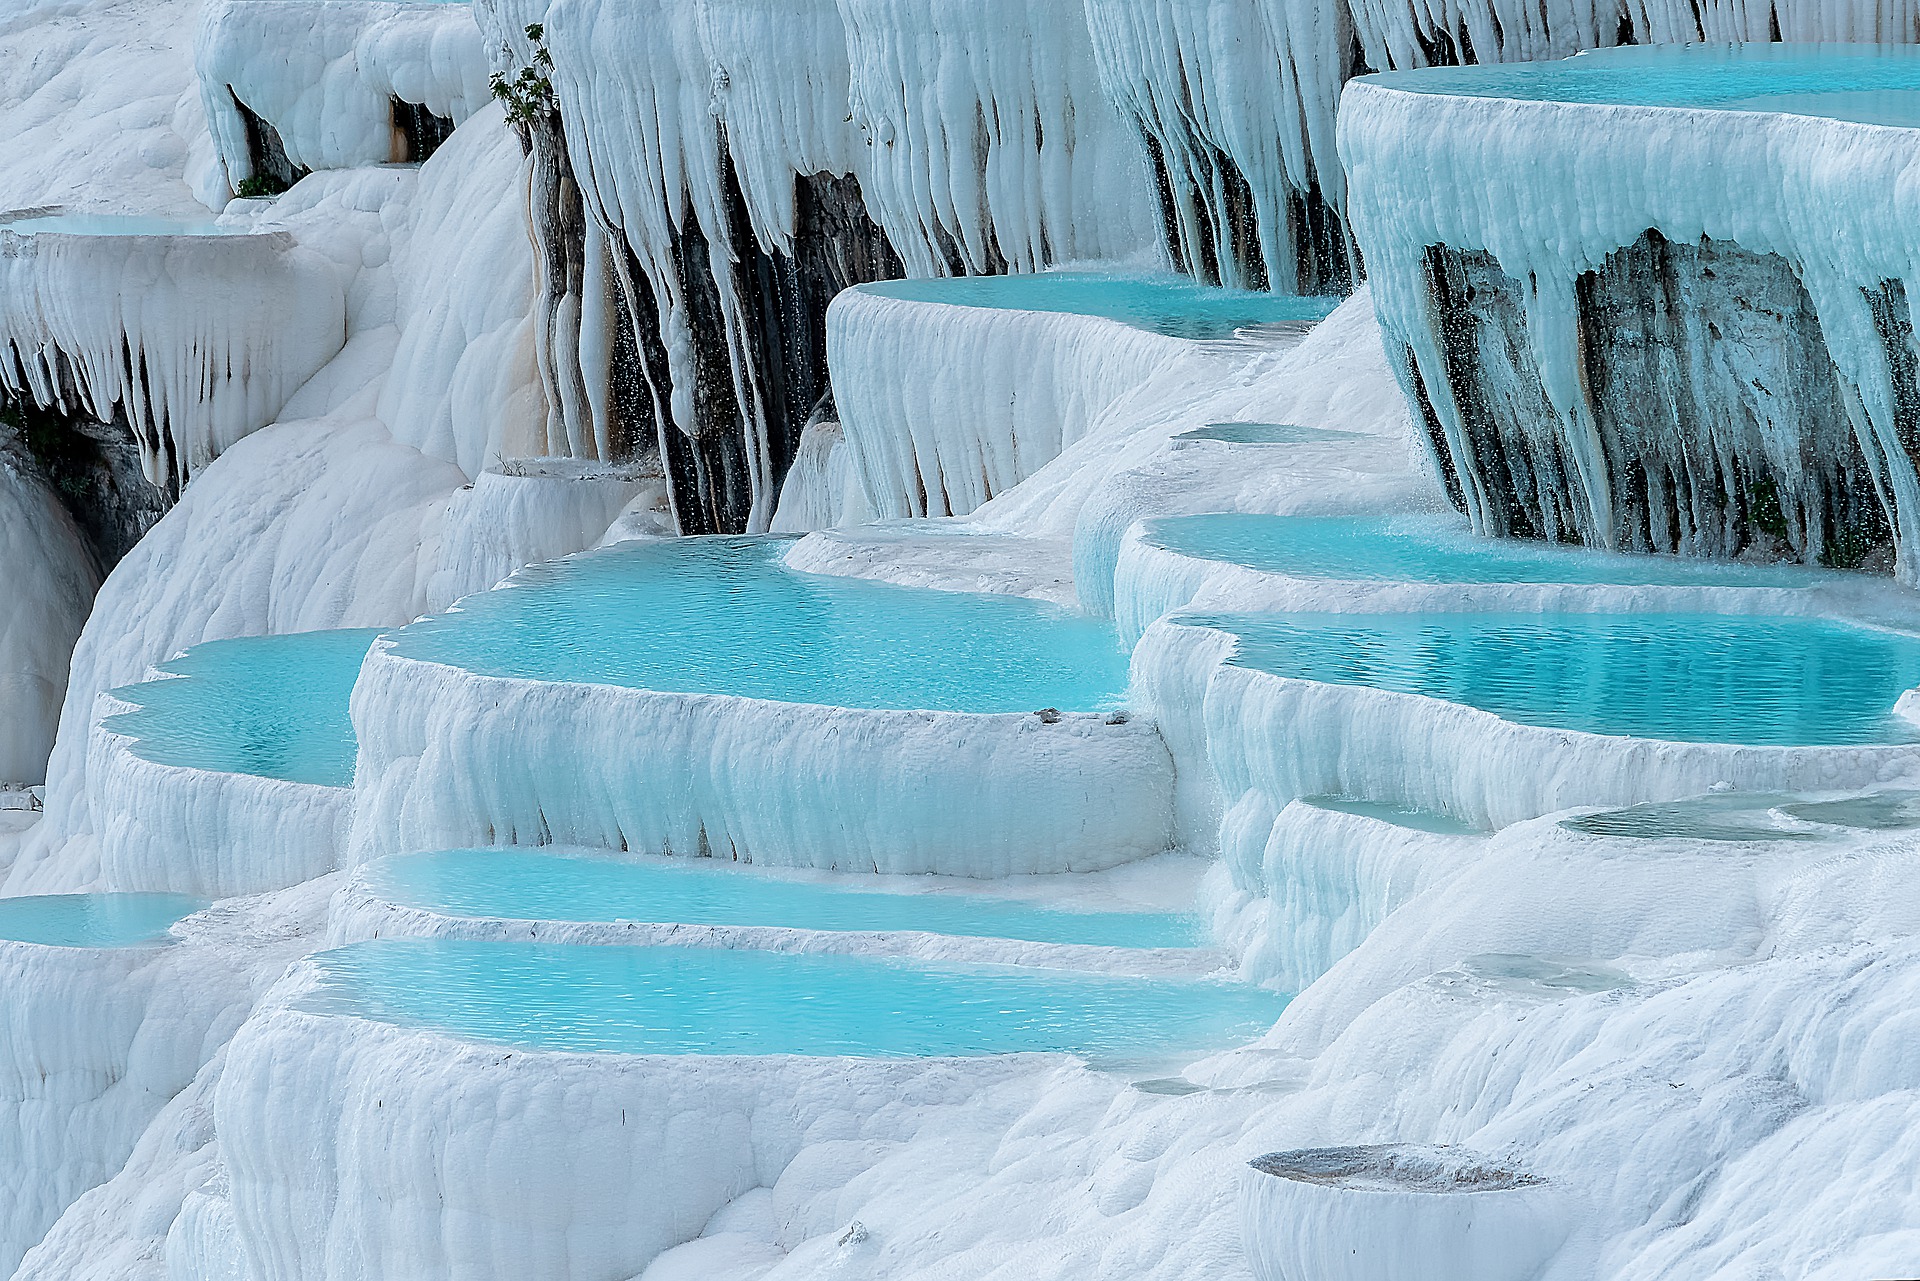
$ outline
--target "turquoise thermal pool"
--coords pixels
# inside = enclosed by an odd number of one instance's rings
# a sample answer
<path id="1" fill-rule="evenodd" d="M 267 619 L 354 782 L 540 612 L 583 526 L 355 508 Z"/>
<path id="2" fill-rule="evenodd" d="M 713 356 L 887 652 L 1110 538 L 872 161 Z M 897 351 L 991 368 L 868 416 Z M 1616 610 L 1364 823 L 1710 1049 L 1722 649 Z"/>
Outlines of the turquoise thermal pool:
<path id="1" fill-rule="evenodd" d="M 1111 626 L 1076 613 L 1023 598 L 911 588 L 853 578 L 795 572 L 781 561 L 790 543 L 778 538 L 712 537 L 627 544 L 526 570 L 506 586 L 467 599 L 455 610 L 390 634 L 395 653 L 485 675 L 870 709 L 1014 713 L 1040 710 L 1097 711 L 1118 706 L 1128 685 L 1127 659 Z"/>
<path id="2" fill-rule="evenodd" d="M 165 677 L 112 691 L 136 709 L 107 718 L 105 728 L 133 738 L 132 753 L 157 764 L 336 787 L 351 786 L 357 746 L 349 714 L 349 701 L 361 664 L 378 631 L 358 628 L 207 642 L 158 667 Z"/>
<path id="3" fill-rule="evenodd" d="M 1691 742 L 1784 746 L 1830 746 L 1914 742 L 1916 729 L 1891 713 L 1900 694 L 1920 684 L 1920 638 L 1815 619 L 1697 614 L 1294 614 L 1180 614 L 1179 621 L 1233 632 L 1240 640 L 1233 664 L 1290 678 L 1420 695 L 1473 707 L 1518 723 L 1592 733 Z"/>
<path id="4" fill-rule="evenodd" d="M 1294 445 L 1358 440 L 1364 438 L 1356 433 L 1336 429 L 1318 428 L 1294 424 L 1247 422 L 1212 423 L 1180 433 L 1172 439 L 1177 443 L 1195 442 L 1240 445 Z"/>
<path id="5" fill-rule="evenodd" d="M 1305 517 L 1231 513 L 1211 513 L 1160 518 L 1146 523 L 1144 537 L 1148 544 L 1183 555 L 1297 577 L 1359 581 L 1492 584 L 1568 584 L 1721 587 L 1804 587 L 1837 580 L 1833 573 L 1791 566 L 1765 567 L 1664 556 L 1612 554 L 1572 546 L 1475 537 L 1461 519 L 1449 516 Z"/>
<path id="6" fill-rule="evenodd" d="M 1192 948 L 1202 943 L 1198 919 L 1169 913 L 1059 911 L 1015 900 L 970 893 L 869 891 L 770 875 L 751 868 L 663 862 L 637 863 L 500 848 L 391 856 L 373 865 L 365 875 L 368 889 L 390 902 L 452 916 L 578 922 L 623 921 L 863 932 L 906 931 L 1063 944 L 1140 948 Z"/>
<path id="7" fill-rule="evenodd" d="M 781 1055 L 892 1058 L 1057 1051 L 1097 1058 L 1133 1058 L 1178 1051 L 1226 1048 L 1262 1035 L 1277 1019 L 1287 998 L 1248 985 L 1200 980 L 1150 980 L 1012 967 L 931 965 L 872 958 L 782 954 L 750 950 L 574 946 L 446 940 L 384 940 L 354 945 L 317 956 L 320 983 L 300 1004 L 310 1012 L 354 1016 L 476 1040 L 560 1051 L 672 1055 Z"/>
<path id="8" fill-rule="evenodd" d="M 153 216 L 57 212 L 10 219 L 0 219 L 0 230 L 23 234 L 56 233 L 93 236 L 206 236 L 247 234 L 249 229 L 242 226 L 224 226 L 210 219 L 175 219 Z"/>
<path id="9" fill-rule="evenodd" d="M 180 895 L 157 893 L 46 894 L 0 899 L 0 940 L 56 947 L 95 949 L 128 947 L 163 942 L 174 923 L 208 905 L 204 901 Z"/>
<path id="10" fill-rule="evenodd" d="M 1397 90 L 1445 95 L 1602 105 L 1712 108 L 1716 110 L 1779 113 L 1903 127 L 1920 127 L 1920 49 L 1902 45 L 1704 44 L 1700 45 L 1630 47 L 1589 52 L 1562 61 L 1422 69 L 1367 77 L 1368 82 Z"/>
<path id="11" fill-rule="evenodd" d="M 1101 317 L 1164 336 L 1200 340 L 1228 338 L 1241 328 L 1276 323 L 1318 322 L 1343 300 L 1325 297 L 1299 297 L 1205 286 L 1183 277 L 1076 272 L 1043 273 L 886 281 L 856 287 L 863 292 L 901 300 L 987 309 L 1031 311 Z"/>

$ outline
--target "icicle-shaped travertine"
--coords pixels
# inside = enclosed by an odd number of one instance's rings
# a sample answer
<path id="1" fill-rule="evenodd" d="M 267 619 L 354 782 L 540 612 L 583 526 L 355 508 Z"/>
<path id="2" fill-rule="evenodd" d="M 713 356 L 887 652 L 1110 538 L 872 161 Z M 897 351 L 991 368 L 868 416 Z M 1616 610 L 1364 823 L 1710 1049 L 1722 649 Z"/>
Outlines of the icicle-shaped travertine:
<path id="1" fill-rule="evenodd" d="M 1078 4 L 1033 4 L 1023 0 L 839 0 L 853 60 L 853 116 L 866 128 L 874 153 L 868 201 L 913 275 L 1026 271 L 1076 259 L 1119 258 L 1155 249 L 1159 240 L 1140 140 L 1103 94 L 1084 12 Z"/>
<path id="2" fill-rule="evenodd" d="M 346 298 L 337 268 L 281 232 L 239 235 L 86 235 L 52 232 L 25 234 L 0 228 L 0 385 L 47 408 L 109 422 L 124 414 L 141 446 L 146 477 L 157 486 L 178 486 L 234 442 L 273 420 L 290 395 L 340 350 L 346 338 Z"/>
<path id="3" fill-rule="evenodd" d="M 410 4 L 387 0 L 216 0 L 204 10 L 195 51 L 202 96 L 216 147 L 233 187 L 254 173 L 247 124 L 238 103 L 275 129 L 288 161 L 310 171 L 408 160 L 393 117 L 393 99 L 418 104 L 457 124 L 489 101 L 488 63 L 469 4 Z"/>
<path id="4" fill-rule="evenodd" d="M 1898 420 L 1915 395 L 1907 282 L 1916 275 L 1915 132 L 1822 118 L 1699 109 L 1472 98 L 1412 92 L 1388 80 L 1350 85 L 1340 123 L 1356 232 L 1363 244 L 1389 349 L 1402 357 L 1407 390 L 1453 463 L 1459 501 L 1482 529 L 1501 530 L 1503 501 L 1531 510 L 1534 534 L 1721 554 L 1741 549 L 1712 510 L 1751 501 L 1767 510 L 1733 515 L 1768 530 L 1801 557 L 1849 559 L 1826 541 L 1884 506 L 1896 539 L 1898 574 L 1920 582 L 1920 476 Z M 1668 441 L 1642 413 L 1622 424 L 1615 362 L 1638 359 L 1610 336 L 1624 323 L 1682 362 L 1698 352 L 1717 392 L 1681 380 L 1662 401 L 1698 438 Z M 1501 419 L 1527 424 L 1524 449 L 1508 438 L 1497 476 L 1469 429 L 1460 366 L 1516 357 L 1512 371 L 1493 371 Z M 1443 310 L 1461 283 L 1475 288 L 1471 323 Z M 1468 337 L 1462 322 L 1505 333 L 1498 343 Z M 1504 291 L 1519 300 L 1511 318 L 1493 320 Z M 1646 470 L 1645 485 L 1622 478 L 1627 459 Z M 1634 301 L 1649 289 L 1667 301 L 1661 307 Z"/>
<path id="5" fill-rule="evenodd" d="M 1340 182 L 1329 107 L 1349 71 L 1351 33 L 1340 0 L 1085 0 L 1095 57 L 1108 92 L 1150 141 L 1174 257 L 1192 275 L 1234 286 L 1301 292 L 1328 287 L 1346 276 L 1345 238 L 1335 216 L 1325 229 L 1337 264 L 1312 263 L 1314 227 L 1304 226 L 1298 202 L 1340 202 Z"/>

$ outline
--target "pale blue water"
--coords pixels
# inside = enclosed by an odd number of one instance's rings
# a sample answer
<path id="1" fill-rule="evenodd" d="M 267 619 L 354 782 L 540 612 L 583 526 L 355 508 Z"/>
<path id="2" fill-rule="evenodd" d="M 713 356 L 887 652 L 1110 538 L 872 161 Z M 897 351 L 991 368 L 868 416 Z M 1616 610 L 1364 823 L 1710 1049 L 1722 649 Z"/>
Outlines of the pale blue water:
<path id="1" fill-rule="evenodd" d="M 1240 641 L 1234 664 L 1284 676 L 1421 695 L 1467 705 L 1528 725 L 1676 741 L 1801 746 L 1914 742 L 1915 730 L 1890 712 L 1901 692 L 1920 684 L 1920 638 L 1814 619 L 1763 616 L 1444 613 L 1383 615 L 1299 614 L 1181 615 L 1181 619 L 1237 633 Z"/>
<path id="2" fill-rule="evenodd" d="M 210 219 L 175 219 L 136 215 L 59 213 L 5 221 L 0 221 L 0 229 L 28 235 L 46 232 L 95 236 L 200 236 L 245 234 L 248 228 L 223 226 Z"/>
<path id="3" fill-rule="evenodd" d="M 612 685 L 666 692 L 736 695 L 784 702 L 878 709 L 976 712 L 1093 711 L 1117 706 L 1127 686 L 1127 661 L 1111 626 L 1076 613 L 1023 598 L 919 589 L 844 577 L 796 573 L 781 563 L 789 542 L 778 538 L 716 537 L 627 544 L 527 570 L 509 586 L 465 600 L 457 610 L 392 633 L 397 653 L 487 675 Z"/>
<path id="4" fill-rule="evenodd" d="M 1166 336 L 1190 339 L 1230 338 L 1239 328 L 1282 322 L 1318 322 L 1344 299 L 1329 297 L 1299 297 L 1205 286 L 1184 277 L 1127 275 L 1099 272 L 1045 272 L 1028 274 L 886 281 L 857 287 L 865 292 L 903 300 L 980 308 L 1098 316 Z"/>
<path id="5" fill-rule="evenodd" d="M 1472 826 L 1446 814 L 1382 802 L 1330 796 L 1304 797 L 1304 803 L 1321 809 L 1368 818 L 1394 826 L 1438 835 L 1472 835 L 1477 831 Z"/>
<path id="6" fill-rule="evenodd" d="M 156 893 L 38 895 L 0 899 L 0 940 L 70 948 L 118 948 L 161 942 L 175 922 L 208 906 L 206 902 L 180 895 Z"/>
<path id="7" fill-rule="evenodd" d="M 1906 127 L 1920 127 L 1920 50 L 1906 45 L 1747 44 L 1632 47 L 1591 52 L 1562 61 L 1429 69 L 1381 74 L 1367 79 L 1399 90 L 1453 95 L 1596 104 L 1701 107 L 1725 110 L 1773 112 Z"/>
<path id="8" fill-rule="evenodd" d="M 766 926 L 828 931 L 901 931 L 1134 948 L 1195 947 L 1202 942 L 1198 919 L 1165 912 L 1069 912 L 978 894 L 877 892 L 769 876 L 751 868 L 694 864 L 637 863 L 509 849 L 449 851 L 388 857 L 373 865 L 367 874 L 371 888 L 389 901 L 454 916 L 596 922 L 628 921 L 724 926 Z"/>
<path id="9" fill-rule="evenodd" d="M 1173 440 L 1177 442 L 1208 442 L 1242 445 L 1286 445 L 1356 440 L 1361 438 L 1357 433 L 1285 423 L 1223 422 L 1208 424 L 1176 435 Z"/>
<path id="10" fill-rule="evenodd" d="M 226 640 L 202 644 L 158 667 L 173 676 L 115 690 L 113 695 L 138 706 L 105 721 L 109 729 L 135 738 L 131 750 L 141 758 L 160 764 L 339 787 L 352 784 L 357 745 L 349 715 L 349 700 L 360 666 L 378 630 L 352 629 Z"/>
<path id="11" fill-rule="evenodd" d="M 358 944 L 318 956 L 322 985 L 302 1003 L 314 1012 L 347 1014 L 494 1043 L 578 1052 L 891 1058 L 1061 1051 L 1100 1059 L 1229 1047 L 1263 1035 L 1283 1010 L 1287 998 L 1247 985 L 1214 981 L 1152 980 L 1012 967 L 931 965 L 886 959 L 782 954 L 750 950 L 572 946 L 444 940 L 384 940 Z"/>
<path id="12" fill-rule="evenodd" d="M 1363 581 L 1691 586 L 1804 587 L 1837 580 L 1835 574 L 1793 566 L 1754 566 L 1670 556 L 1608 554 L 1579 547 L 1473 536 L 1463 520 L 1452 516 L 1312 517 L 1216 513 L 1163 518 L 1147 522 L 1143 535 L 1150 544 L 1185 555 L 1300 577 Z"/>

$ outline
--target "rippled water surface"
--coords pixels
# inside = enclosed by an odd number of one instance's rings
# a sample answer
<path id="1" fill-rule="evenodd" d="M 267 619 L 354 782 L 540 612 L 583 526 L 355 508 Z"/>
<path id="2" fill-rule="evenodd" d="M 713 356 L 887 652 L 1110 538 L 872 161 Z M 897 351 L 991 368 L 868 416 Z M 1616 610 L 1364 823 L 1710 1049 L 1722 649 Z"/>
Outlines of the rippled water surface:
<path id="1" fill-rule="evenodd" d="M 1920 684 L 1920 638 L 1815 619 L 1695 614 L 1296 614 L 1185 615 L 1183 620 L 1218 627 L 1240 637 L 1235 664 L 1288 677 L 1421 695 L 1475 707 L 1521 724 L 1679 741 L 1794 746 L 1880 744 L 1915 741 L 1915 728 L 1891 712 L 1901 693 Z"/>
<path id="2" fill-rule="evenodd" d="M 1018 597 L 912 588 L 855 578 L 794 572 L 781 561 L 791 543 L 778 538 L 716 537 L 632 543 L 527 570 L 507 587 L 466 599 L 457 610 L 393 633 L 397 653 L 487 675 L 622 686 L 664 692 L 733 695 L 787 702 L 876 709 L 977 712 L 1092 711 L 1118 706 L 1127 686 L 1127 659 L 1111 626 L 1078 613 Z"/>
<path id="3" fill-rule="evenodd" d="M 162 941 L 175 922 L 207 906 L 206 902 L 181 895 L 157 893 L 106 893 L 23 896 L 0 899 L 0 940 L 61 947 L 99 949 L 134 946 Z"/>
<path id="4" fill-rule="evenodd" d="M 317 957 L 322 981 L 302 1004 L 315 1012 L 347 1014 L 484 1041 L 556 1050 L 637 1054 L 791 1055 L 888 1058 L 1061 1051 L 1100 1059 L 1232 1046 L 1261 1036 L 1278 1017 L 1286 998 L 1248 985 L 1210 981 L 1152 980 L 1010 967 L 929 965 L 884 959 L 782 954 L 750 950 L 572 946 L 444 940 L 386 940 L 352 945 Z"/>
<path id="5" fill-rule="evenodd" d="M 158 667 L 169 676 L 113 691 L 115 696 L 136 705 L 137 709 L 108 718 L 106 727 L 134 738 L 132 752 L 158 764 L 340 787 L 351 785 L 357 745 L 349 714 L 349 695 L 377 630 L 355 629 L 233 639 L 202 644 Z"/>

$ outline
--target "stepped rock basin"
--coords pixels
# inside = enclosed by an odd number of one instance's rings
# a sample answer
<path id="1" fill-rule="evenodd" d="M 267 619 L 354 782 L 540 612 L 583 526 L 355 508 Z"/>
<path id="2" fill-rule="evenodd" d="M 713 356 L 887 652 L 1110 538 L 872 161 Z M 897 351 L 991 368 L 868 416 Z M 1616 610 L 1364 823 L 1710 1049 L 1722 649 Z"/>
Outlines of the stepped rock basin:
<path id="1" fill-rule="evenodd" d="M 1883 787 L 1920 765 L 1919 730 L 1894 707 L 1920 679 L 1920 637 L 1822 619 L 1763 615 L 1542 613 L 1246 614 L 1192 612 L 1155 625 L 1136 652 L 1135 667 L 1150 674 L 1147 698 L 1163 711 L 1172 697 L 1197 700 L 1205 726 L 1180 726 L 1180 743 L 1203 731 L 1211 766 L 1228 796 L 1259 790 L 1274 803 L 1323 793 L 1362 797 L 1446 813 L 1485 829 L 1577 806 L 1623 806 L 1729 790 L 1807 794 Z"/>
<path id="2" fill-rule="evenodd" d="M 1502 1167 L 1457 1148 L 1395 1145 L 1304 1150 L 1269 1154 L 1251 1161 L 1242 1178 L 1242 1237 L 1258 1281 L 1529 1281 L 1554 1256 L 1569 1235 L 1569 1219 L 1559 1194 L 1542 1180 Z"/>
<path id="3" fill-rule="evenodd" d="M 1656 555 L 1610 554 L 1573 546 L 1475 536 L 1465 520 L 1455 515 L 1299 516 L 1225 512 L 1168 516 L 1140 522 L 1123 544 L 1116 576 L 1116 610 L 1122 635 L 1137 636 L 1156 619 L 1201 598 L 1233 600 L 1263 609 L 1324 608 L 1343 597 L 1357 608 L 1459 608 L 1465 586 L 1476 597 L 1518 608 L 1717 609 L 1795 613 L 1831 606 L 1836 599 L 1870 589 L 1862 577 L 1783 565 L 1771 566 Z"/>
<path id="4" fill-rule="evenodd" d="M 1835 830 L 1888 831 L 1920 827 L 1920 793 L 1902 790 L 1817 802 L 1794 796 L 1722 793 L 1673 802 L 1649 804 L 1576 816 L 1562 821 L 1563 827 L 1586 834 L 1636 840 L 1687 839 L 1725 842 L 1814 840 L 1837 834 Z"/>
<path id="5" fill-rule="evenodd" d="M 319 1275 L 329 1242 L 351 1241 L 371 1275 L 491 1275 L 511 1261 L 521 1276 L 635 1276 L 663 1249 L 693 1237 L 720 1206 L 753 1187 L 772 1187 L 799 1150 L 825 1133 L 835 1140 L 888 1139 L 928 1108 L 966 1106 L 982 1089 L 1058 1065 L 1029 1051 L 1163 1062 L 1260 1035 L 1278 1015 L 1285 999 L 1241 984 L 1144 980 L 1051 971 L 713 949 L 601 947 L 414 940 L 359 944 L 302 961 L 234 1039 L 215 1109 L 237 1222 L 248 1240 L 275 1243 L 277 1275 Z M 452 1230 L 485 1218 L 487 1232 Z"/>
<path id="6" fill-rule="evenodd" d="M 854 888 L 843 878 L 770 873 L 758 869 L 631 856 L 637 860 L 497 848 L 389 856 L 360 868 L 338 906 L 331 935 L 337 943 L 400 935 L 757 947 L 775 950 L 852 952 L 1099 968 L 1218 968 L 1223 958 L 1202 948 L 1200 923 L 1195 916 L 1149 911 L 1063 910 L 1019 899 L 943 887 Z"/>
<path id="7" fill-rule="evenodd" d="M 177 487 L 240 438 L 272 421 L 291 394 L 342 348 L 346 332 L 346 292 L 336 268 L 283 231 L 260 231 L 206 219 L 90 213 L 47 207 L 0 213 L 0 388 L 58 413 L 84 413 L 106 422 L 123 413 L 141 447 L 144 473 L 155 486 Z"/>
<path id="8" fill-rule="evenodd" d="M 165 943 L 173 924 L 208 905 L 204 901 L 181 895 L 153 893 L 42 895 L 0 898 L 0 941 L 61 948 L 112 949 Z"/>
<path id="9" fill-rule="evenodd" d="M 525 571 L 500 588 L 380 640 L 353 695 L 358 741 L 355 861 L 378 854 L 499 844 L 559 844 L 852 870 L 987 875 L 1098 869 L 1158 852 L 1169 845 L 1171 764 L 1154 728 L 1121 712 L 1127 662 L 1110 627 L 1074 613 L 1020 598 L 918 589 L 788 570 L 780 538 L 710 538 L 627 544 Z"/>
<path id="10" fill-rule="evenodd" d="M 350 815 L 355 749 L 348 697 L 376 630 L 355 629 L 223 640 L 199 645 L 154 669 L 153 680 L 104 693 L 95 705 L 96 724 L 89 738 L 88 798 L 104 825 L 102 865 L 108 885 L 115 889 L 175 891 L 214 898 L 276 890 L 335 868 Z"/>

